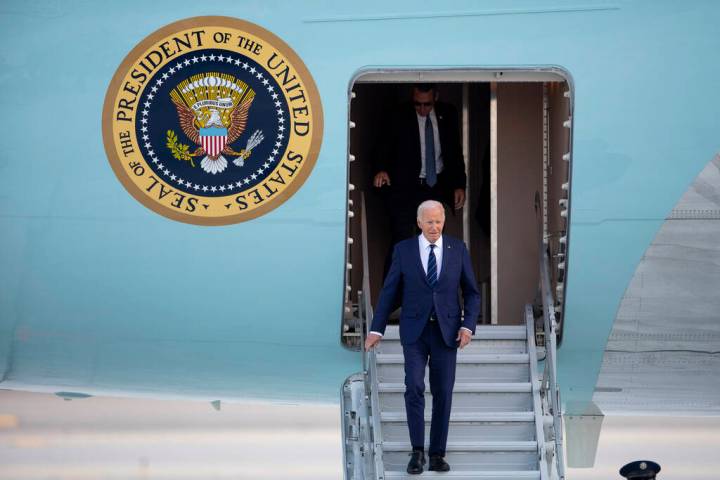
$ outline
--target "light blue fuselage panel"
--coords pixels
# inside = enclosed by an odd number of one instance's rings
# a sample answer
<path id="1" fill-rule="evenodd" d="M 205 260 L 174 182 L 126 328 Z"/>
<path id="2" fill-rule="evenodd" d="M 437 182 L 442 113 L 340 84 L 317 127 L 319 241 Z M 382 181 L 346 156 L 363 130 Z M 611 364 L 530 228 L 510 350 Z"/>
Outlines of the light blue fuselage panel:
<path id="1" fill-rule="evenodd" d="M 570 250 L 564 337 L 559 359 L 560 383 L 570 412 L 591 399 L 607 338 L 621 298 L 639 260 L 672 206 L 720 145 L 719 35 L 720 5 L 714 2 L 598 1 L 578 7 L 574 2 L 552 2 L 552 7 L 526 2 L 459 2 L 420 6 L 413 1 L 346 3 L 237 2 L 217 0 L 211 6 L 165 2 L 5 4 L 0 8 L 1 55 L 0 94 L 3 152 L 0 158 L 0 373 L 7 388 L 58 388 L 88 392 L 132 392 L 220 398 L 257 397 L 334 401 L 343 378 L 360 368 L 360 358 L 339 344 L 343 291 L 346 204 L 348 84 L 363 67 L 414 67 L 561 66 L 573 75 L 575 107 Z M 321 152 L 314 170 L 300 190 L 279 208 L 255 219 L 228 227 L 200 227 L 172 221 L 147 209 L 127 193 L 110 168 L 102 145 L 101 112 L 108 83 L 126 54 L 148 34 L 178 19 L 206 14 L 231 16 L 251 21 L 278 35 L 295 50 L 313 75 L 322 100 L 325 126 Z"/>

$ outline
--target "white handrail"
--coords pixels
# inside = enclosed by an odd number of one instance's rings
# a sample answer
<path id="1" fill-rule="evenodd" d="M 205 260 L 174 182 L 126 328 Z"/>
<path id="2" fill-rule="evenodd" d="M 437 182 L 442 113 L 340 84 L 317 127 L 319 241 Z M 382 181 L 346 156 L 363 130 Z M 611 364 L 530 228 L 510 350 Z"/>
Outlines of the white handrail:
<path id="1" fill-rule="evenodd" d="M 373 316 L 369 275 L 368 243 L 365 200 L 364 193 L 361 193 L 361 230 L 363 274 L 362 290 L 359 295 L 360 306 L 361 328 L 361 352 L 363 359 L 363 370 L 365 378 L 366 392 L 370 392 L 371 417 L 372 423 L 371 448 L 374 461 L 375 480 L 384 480 L 382 432 L 380 417 L 380 406 L 378 392 L 374 387 L 377 378 L 376 355 L 374 348 L 366 353 L 364 347 L 365 339 L 369 331 Z"/>
<path id="2" fill-rule="evenodd" d="M 529 364 L 530 372 L 530 381 L 532 386 L 533 406 L 533 410 L 535 413 L 535 428 L 537 444 L 537 457 L 539 465 L 540 475 L 541 480 L 549 480 L 548 471 L 548 465 L 545 441 L 544 418 L 544 412 L 541 403 L 541 393 L 542 387 L 538 378 L 537 367 L 537 353 L 535 341 L 535 333 L 534 318 L 531 305 L 526 305 L 525 310 L 525 318 L 527 333 L 527 350 L 530 360 Z"/>
<path id="3" fill-rule="evenodd" d="M 545 360 L 545 366 L 541 383 L 544 401 L 545 401 L 553 420 L 552 425 L 552 433 L 555 445 L 554 465 L 556 469 L 557 478 L 565 480 L 563 446 L 563 432 L 560 393 L 556 375 L 556 360 L 557 348 L 556 325 L 554 302 L 550 286 L 549 267 L 549 260 L 545 245 L 541 238 L 540 272 L 543 313 L 543 325 L 546 355 Z"/>

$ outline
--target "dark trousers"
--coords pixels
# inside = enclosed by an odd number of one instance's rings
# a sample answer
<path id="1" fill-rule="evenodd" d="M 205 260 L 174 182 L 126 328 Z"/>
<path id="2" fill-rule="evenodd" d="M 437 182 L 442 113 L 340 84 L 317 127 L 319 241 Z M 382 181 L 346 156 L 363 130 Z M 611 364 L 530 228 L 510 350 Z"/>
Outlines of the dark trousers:
<path id="1" fill-rule="evenodd" d="M 425 425 L 424 417 L 425 407 L 425 370 L 429 360 L 430 373 L 429 375 L 432 398 L 432 413 L 429 451 L 430 455 L 445 455 L 448 433 L 456 366 L 457 348 L 449 347 L 445 344 L 437 321 L 428 321 L 420 337 L 415 343 L 403 346 L 405 371 L 405 400 L 407 420 L 412 449 L 424 449 Z"/>

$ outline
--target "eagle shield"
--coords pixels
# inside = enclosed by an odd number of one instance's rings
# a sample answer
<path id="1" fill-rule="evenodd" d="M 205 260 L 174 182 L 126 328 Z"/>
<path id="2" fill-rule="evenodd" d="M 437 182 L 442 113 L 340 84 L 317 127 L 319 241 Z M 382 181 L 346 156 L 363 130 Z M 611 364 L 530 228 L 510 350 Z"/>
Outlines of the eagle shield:
<path id="1" fill-rule="evenodd" d="M 210 127 L 212 128 L 201 128 L 199 133 L 203 149 L 207 152 L 210 157 L 218 157 L 224 148 L 227 141 L 227 128 Z"/>
<path id="2" fill-rule="evenodd" d="M 171 99 L 177 110 L 180 126 L 187 137 L 199 146 L 194 152 L 189 154 L 192 157 L 205 155 L 199 164 L 203 170 L 214 175 L 227 169 L 228 161 L 223 155 L 239 157 L 234 160 L 235 165 L 242 166 L 244 160 L 248 159 L 251 149 L 260 142 L 249 142 L 245 149 L 238 152 L 234 151 L 231 146 L 242 134 L 246 128 L 249 110 L 256 93 L 244 82 L 231 75 L 212 72 L 195 75 L 181 82 L 170 93 Z M 262 133 L 256 132 L 251 138 L 262 138 Z"/>

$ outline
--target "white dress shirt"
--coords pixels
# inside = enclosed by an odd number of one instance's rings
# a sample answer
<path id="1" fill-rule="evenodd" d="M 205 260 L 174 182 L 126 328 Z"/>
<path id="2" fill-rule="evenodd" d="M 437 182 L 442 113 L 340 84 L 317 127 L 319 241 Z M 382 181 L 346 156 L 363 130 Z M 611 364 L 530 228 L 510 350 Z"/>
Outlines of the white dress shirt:
<path id="1" fill-rule="evenodd" d="M 444 165 L 442 159 L 441 145 L 440 143 L 437 118 L 433 108 L 428 115 L 431 119 L 433 128 L 434 148 L 435 152 L 436 172 L 438 174 L 442 172 Z M 426 178 L 425 139 L 426 118 L 416 113 L 420 137 L 421 161 L 421 169 L 419 177 Z"/>
<path id="2" fill-rule="evenodd" d="M 431 244 L 422 233 L 418 237 L 419 250 L 422 266 L 425 273 L 427 276 L 427 269 L 429 256 L 431 248 L 430 247 Z M 443 240 L 442 234 L 435 243 L 436 247 L 434 251 L 436 259 L 437 271 L 437 279 L 439 280 L 442 265 L 443 251 Z M 380 336 L 384 336 L 380 332 L 372 331 L 369 332 Z M 466 327 L 460 327 L 468 332 L 472 333 L 472 331 Z"/>

